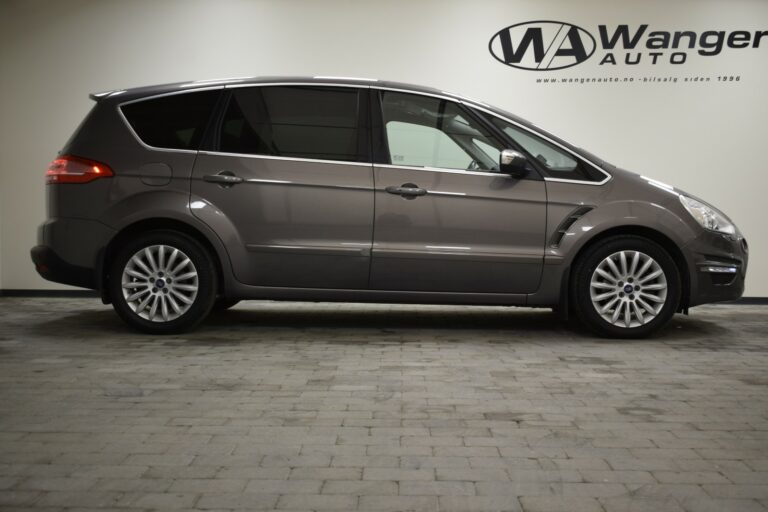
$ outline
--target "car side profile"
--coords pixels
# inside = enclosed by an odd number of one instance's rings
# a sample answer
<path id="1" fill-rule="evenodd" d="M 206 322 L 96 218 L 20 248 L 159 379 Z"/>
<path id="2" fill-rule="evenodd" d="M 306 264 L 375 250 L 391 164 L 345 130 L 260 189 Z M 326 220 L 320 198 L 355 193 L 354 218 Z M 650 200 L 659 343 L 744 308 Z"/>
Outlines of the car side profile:
<path id="1" fill-rule="evenodd" d="M 709 204 L 665 184 L 616 167 L 499 108 L 434 89 L 385 81 L 325 77 L 303 78 L 277 77 L 200 81 L 113 91 L 92 95 L 95 105 L 46 172 L 48 217 L 38 230 L 38 245 L 30 251 L 38 273 L 48 280 L 93 289 L 131 326 L 153 334 L 177 333 L 197 326 L 213 308 L 224 309 L 244 299 L 414 303 L 552 307 L 564 317 L 573 314 L 598 335 L 619 338 L 644 337 L 663 327 L 674 314 L 704 303 L 735 299 L 743 293 L 748 256 L 747 242 L 728 217 Z"/>

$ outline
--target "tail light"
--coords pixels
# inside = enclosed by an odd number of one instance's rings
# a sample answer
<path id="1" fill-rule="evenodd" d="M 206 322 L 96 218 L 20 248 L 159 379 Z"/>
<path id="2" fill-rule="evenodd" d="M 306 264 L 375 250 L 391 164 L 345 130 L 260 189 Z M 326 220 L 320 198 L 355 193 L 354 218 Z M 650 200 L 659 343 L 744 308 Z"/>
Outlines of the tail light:
<path id="1" fill-rule="evenodd" d="M 101 178 L 114 176 L 112 169 L 104 163 L 70 155 L 66 155 L 53 160 L 46 171 L 46 184 L 51 184 L 68 183 L 79 184 L 88 183 L 97 179 Z"/>

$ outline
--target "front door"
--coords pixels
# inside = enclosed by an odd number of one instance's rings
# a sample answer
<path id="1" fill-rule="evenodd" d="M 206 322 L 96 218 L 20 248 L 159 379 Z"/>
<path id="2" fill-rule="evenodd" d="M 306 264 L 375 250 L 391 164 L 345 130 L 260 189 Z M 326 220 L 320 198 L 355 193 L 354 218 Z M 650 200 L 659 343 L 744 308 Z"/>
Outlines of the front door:
<path id="1" fill-rule="evenodd" d="M 312 288 L 367 288 L 369 271 L 374 201 L 372 171 L 368 151 L 369 137 L 367 128 L 361 126 L 363 113 L 367 116 L 367 91 L 344 87 L 294 86 L 264 86 L 234 88 L 217 129 L 212 151 L 201 151 L 193 171 L 192 196 L 204 199 L 201 209 L 192 204 L 192 212 L 214 228 L 224 239 L 232 257 L 235 276 L 240 281 L 250 285 Z"/>
<path id="2" fill-rule="evenodd" d="M 497 171 L 498 154 L 505 144 L 460 104 L 441 98 L 390 91 L 380 91 L 383 131 L 390 164 L 374 164 L 376 199 L 370 289 L 450 292 L 523 294 L 537 291 L 543 266 L 546 212 L 546 185 L 531 168 L 530 178 L 516 179 Z"/>

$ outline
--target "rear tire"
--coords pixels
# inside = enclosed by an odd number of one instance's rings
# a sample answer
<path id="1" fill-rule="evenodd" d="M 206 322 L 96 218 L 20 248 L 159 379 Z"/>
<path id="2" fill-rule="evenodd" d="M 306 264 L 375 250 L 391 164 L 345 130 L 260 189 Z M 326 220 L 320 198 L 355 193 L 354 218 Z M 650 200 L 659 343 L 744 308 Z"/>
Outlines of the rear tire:
<path id="1" fill-rule="evenodd" d="M 587 248 L 575 264 L 571 284 L 571 299 L 576 315 L 584 325 L 599 336 L 614 338 L 640 338 L 649 336 L 666 325 L 678 308 L 681 295 L 681 283 L 679 271 L 673 259 L 661 245 L 647 238 L 631 235 L 621 235 L 607 238 Z"/>
<path id="2" fill-rule="evenodd" d="M 109 285 L 113 306 L 118 315 L 130 326 L 141 331 L 154 334 L 173 334 L 190 330 L 202 322 L 209 313 L 216 298 L 217 276 L 213 261 L 207 250 L 196 240 L 182 233 L 168 230 L 157 230 L 140 234 L 123 245 L 118 251 L 112 262 Z"/>

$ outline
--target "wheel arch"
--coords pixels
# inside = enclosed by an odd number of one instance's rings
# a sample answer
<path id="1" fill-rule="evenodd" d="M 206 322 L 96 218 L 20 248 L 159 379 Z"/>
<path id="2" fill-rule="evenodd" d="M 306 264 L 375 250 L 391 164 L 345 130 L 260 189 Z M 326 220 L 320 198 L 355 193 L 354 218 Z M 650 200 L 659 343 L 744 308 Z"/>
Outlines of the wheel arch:
<path id="1" fill-rule="evenodd" d="M 680 274 L 681 284 L 681 298 L 676 312 L 686 312 L 689 306 L 691 284 L 690 269 L 681 249 L 670 237 L 658 230 L 643 225 L 622 225 L 609 228 L 598 233 L 581 245 L 571 261 L 563 275 L 561 286 L 561 299 L 566 306 L 571 299 L 571 295 L 573 288 L 573 274 L 572 270 L 576 263 L 590 247 L 599 242 L 613 236 L 626 235 L 633 235 L 643 237 L 654 241 L 667 251 L 677 267 Z"/>
<path id="2" fill-rule="evenodd" d="M 197 228 L 180 220 L 166 217 L 155 217 L 140 220 L 125 226 L 117 232 L 102 250 L 99 258 L 98 275 L 98 284 L 103 302 L 107 304 L 111 302 L 108 283 L 109 277 L 110 262 L 122 245 L 136 235 L 149 231 L 164 230 L 170 230 L 179 232 L 191 237 L 201 244 L 212 258 L 218 279 L 218 293 L 224 293 L 226 283 L 222 258 L 217 249 L 208 237 Z"/>

